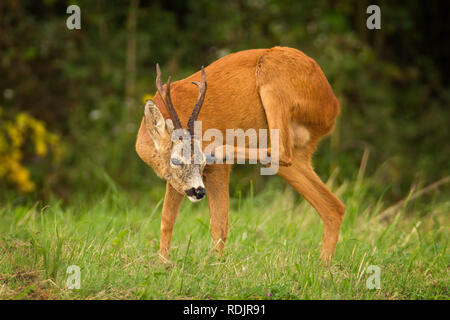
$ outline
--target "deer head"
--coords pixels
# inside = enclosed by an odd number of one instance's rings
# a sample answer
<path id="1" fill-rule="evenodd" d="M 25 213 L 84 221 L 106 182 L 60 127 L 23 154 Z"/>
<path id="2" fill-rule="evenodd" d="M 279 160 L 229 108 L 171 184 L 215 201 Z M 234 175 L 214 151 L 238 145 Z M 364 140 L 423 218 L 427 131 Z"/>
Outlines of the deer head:
<path id="1" fill-rule="evenodd" d="M 166 85 L 166 91 L 163 87 L 159 65 L 157 63 L 156 68 L 157 73 L 156 82 L 157 90 L 171 119 L 165 119 L 156 105 L 152 100 L 147 100 L 145 107 L 144 116 L 146 128 L 154 143 L 157 155 L 156 163 L 153 167 L 157 174 L 169 182 L 179 193 L 186 194 L 191 201 L 196 202 L 200 200 L 205 196 L 206 192 L 202 178 L 203 170 L 206 164 L 206 159 L 201 147 L 201 142 L 194 136 L 194 123 L 197 119 L 205 97 L 206 89 L 206 76 L 203 66 L 202 71 L 201 82 L 192 82 L 199 87 L 199 95 L 190 118 L 187 125 L 187 129 L 183 128 L 176 111 L 173 105 L 170 93 L 170 76 Z"/>

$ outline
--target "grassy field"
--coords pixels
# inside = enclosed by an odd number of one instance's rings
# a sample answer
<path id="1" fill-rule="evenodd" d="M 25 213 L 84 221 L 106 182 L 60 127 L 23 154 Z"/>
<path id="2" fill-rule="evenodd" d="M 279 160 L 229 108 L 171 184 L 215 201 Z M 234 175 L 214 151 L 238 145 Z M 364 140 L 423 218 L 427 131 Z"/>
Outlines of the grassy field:
<path id="1" fill-rule="evenodd" d="M 321 265 L 319 259 L 322 225 L 317 213 L 288 186 L 275 179 L 264 191 L 253 198 L 252 192 L 246 197 L 234 196 L 231 202 L 229 238 L 224 256 L 217 258 L 212 250 L 207 203 L 191 204 L 185 199 L 175 228 L 171 254 L 172 264 L 166 267 L 158 262 L 159 232 L 161 203 L 147 201 L 145 195 L 133 197 L 123 190 L 114 189 L 92 201 L 81 202 L 77 205 L 63 206 L 57 201 L 52 201 L 46 207 L 4 204 L 0 210 L 0 298 L 5 299 L 449 299 L 449 273 L 448 234 L 450 203 L 438 197 L 408 201 L 397 210 L 386 210 L 382 195 L 373 195 L 367 186 L 370 182 L 363 180 L 336 186 L 329 180 L 329 185 L 346 204 L 347 210 L 333 264 L 327 268 Z M 79 266 L 81 273 L 81 289 L 67 289 L 67 268 L 71 265 Z M 367 289 L 366 282 L 371 275 L 365 270 L 370 264 L 380 267 L 380 289 Z"/>

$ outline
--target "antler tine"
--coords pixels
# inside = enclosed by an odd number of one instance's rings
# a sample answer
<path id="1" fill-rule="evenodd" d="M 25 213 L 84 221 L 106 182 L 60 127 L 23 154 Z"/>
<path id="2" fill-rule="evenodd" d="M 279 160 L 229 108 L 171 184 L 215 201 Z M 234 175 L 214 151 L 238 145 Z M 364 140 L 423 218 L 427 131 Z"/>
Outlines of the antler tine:
<path id="1" fill-rule="evenodd" d="M 171 80 L 170 76 L 167 83 L 167 92 L 164 90 L 163 85 L 161 78 L 161 73 L 160 68 L 158 62 L 156 65 L 156 74 L 157 72 L 156 80 L 156 84 L 157 90 L 161 97 L 164 103 L 165 107 L 168 112 L 170 117 L 172 120 L 175 129 L 181 129 L 182 127 L 181 123 L 172 102 L 170 94 L 170 78 Z"/>
<path id="2" fill-rule="evenodd" d="M 163 99 L 163 102 L 165 99 L 165 94 L 166 94 L 163 88 L 163 84 L 161 78 L 161 73 L 160 68 L 158 62 L 156 65 L 156 74 L 157 72 L 156 81 L 156 85 L 158 93 L 160 94 Z"/>
<path id="3" fill-rule="evenodd" d="M 192 137 L 194 134 L 194 123 L 198 118 L 199 113 L 203 104 L 206 92 L 207 87 L 206 78 L 206 74 L 203 66 L 202 65 L 201 72 L 201 83 L 194 81 L 195 82 L 191 82 L 199 87 L 199 93 L 198 98 L 190 118 L 189 119 L 188 124 L 188 128 L 191 135 Z"/>
<path id="4" fill-rule="evenodd" d="M 169 77 L 167 83 L 167 90 L 165 98 L 166 106 L 168 110 L 170 116 L 173 122 L 175 130 L 176 129 L 182 129 L 182 126 L 180 120 L 176 111 L 173 105 L 171 98 L 170 83 L 171 77 Z"/>

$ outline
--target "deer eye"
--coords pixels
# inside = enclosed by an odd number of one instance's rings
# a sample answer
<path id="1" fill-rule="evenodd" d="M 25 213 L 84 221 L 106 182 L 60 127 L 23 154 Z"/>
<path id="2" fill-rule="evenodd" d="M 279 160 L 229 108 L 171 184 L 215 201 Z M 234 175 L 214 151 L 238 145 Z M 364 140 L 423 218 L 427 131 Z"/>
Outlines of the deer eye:
<path id="1" fill-rule="evenodd" d="M 177 166 L 181 166 L 182 164 L 181 160 L 177 158 L 171 158 L 171 162 L 172 164 Z"/>

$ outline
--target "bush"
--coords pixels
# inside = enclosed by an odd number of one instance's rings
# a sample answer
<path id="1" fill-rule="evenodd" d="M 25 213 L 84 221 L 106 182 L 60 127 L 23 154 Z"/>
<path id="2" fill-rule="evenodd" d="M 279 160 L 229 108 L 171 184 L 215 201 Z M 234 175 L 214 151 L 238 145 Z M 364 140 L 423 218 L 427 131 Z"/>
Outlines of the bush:
<path id="1" fill-rule="evenodd" d="M 60 161 L 62 154 L 62 150 L 59 137 L 55 134 L 48 131 L 43 122 L 23 112 L 18 113 L 11 121 L 3 117 L 3 110 L 0 106 L 0 183 L 5 183 L 22 193 L 30 193 L 36 189 L 36 184 L 33 180 L 27 167 L 49 156 L 54 161 Z"/>

